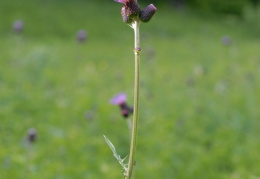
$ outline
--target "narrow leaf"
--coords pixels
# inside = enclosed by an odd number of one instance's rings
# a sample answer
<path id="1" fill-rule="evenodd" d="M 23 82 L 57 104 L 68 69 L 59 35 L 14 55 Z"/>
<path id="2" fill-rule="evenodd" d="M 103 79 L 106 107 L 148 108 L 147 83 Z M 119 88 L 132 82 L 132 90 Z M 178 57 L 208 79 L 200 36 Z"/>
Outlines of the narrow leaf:
<path id="1" fill-rule="evenodd" d="M 114 157 L 118 160 L 119 164 L 123 167 L 124 171 L 127 171 L 127 164 L 124 164 L 124 160 L 128 157 L 127 156 L 123 159 L 121 159 L 120 155 L 118 155 L 114 146 L 110 140 L 104 135 L 104 137 L 106 141 L 113 153 Z"/>

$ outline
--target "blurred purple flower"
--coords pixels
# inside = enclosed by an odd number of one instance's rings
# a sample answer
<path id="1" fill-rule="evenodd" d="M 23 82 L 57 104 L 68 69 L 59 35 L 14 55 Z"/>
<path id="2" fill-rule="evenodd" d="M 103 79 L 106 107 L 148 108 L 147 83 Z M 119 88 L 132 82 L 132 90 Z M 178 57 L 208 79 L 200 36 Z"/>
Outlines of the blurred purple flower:
<path id="1" fill-rule="evenodd" d="M 126 103 L 126 94 L 124 93 L 120 93 L 116 95 L 110 100 L 110 102 L 111 104 L 116 105 L 121 105 L 125 103 Z"/>
<path id="2" fill-rule="evenodd" d="M 94 112 L 91 110 L 85 112 L 85 116 L 86 120 L 92 120 L 94 117 Z"/>
<path id="3" fill-rule="evenodd" d="M 116 95 L 110 100 L 110 103 L 114 105 L 118 105 L 120 108 L 122 116 L 126 118 L 133 113 L 133 108 L 129 106 L 126 102 L 126 94 L 124 93 L 120 93 Z"/>
<path id="4" fill-rule="evenodd" d="M 24 23 L 20 20 L 16 20 L 13 24 L 13 28 L 14 32 L 19 33 L 23 30 L 24 26 Z"/>
<path id="5" fill-rule="evenodd" d="M 36 141 L 37 137 L 37 133 L 36 129 L 32 128 L 30 128 L 27 133 L 27 141 L 30 143 L 32 143 Z"/>
<path id="6" fill-rule="evenodd" d="M 77 33 L 77 39 L 79 43 L 82 43 L 86 40 L 87 36 L 87 32 L 84 30 L 79 30 Z"/>
<path id="7" fill-rule="evenodd" d="M 223 36 L 221 40 L 223 45 L 226 45 L 227 46 L 231 44 L 232 42 L 231 37 L 227 36 Z"/>

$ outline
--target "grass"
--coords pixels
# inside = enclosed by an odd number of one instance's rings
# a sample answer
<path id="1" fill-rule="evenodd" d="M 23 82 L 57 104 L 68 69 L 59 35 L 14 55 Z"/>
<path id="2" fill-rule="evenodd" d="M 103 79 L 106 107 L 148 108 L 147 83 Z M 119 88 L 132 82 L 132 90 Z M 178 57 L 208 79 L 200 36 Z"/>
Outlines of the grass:
<path id="1" fill-rule="evenodd" d="M 103 138 L 103 133 L 113 142 L 122 158 L 128 154 L 130 140 L 127 125 L 120 115 L 117 107 L 110 105 L 108 100 L 116 93 L 123 91 L 128 94 L 129 103 L 133 104 L 133 31 L 122 22 L 120 14 L 121 5 L 111 2 L 68 1 L 12 0 L 0 0 L 0 119 L 0 178 L 16 179 L 21 178 L 33 179 L 38 178 L 89 178 L 93 179 L 108 178 L 121 178 L 120 168 Z M 221 179 L 253 179 L 260 175 L 259 139 L 260 73 L 260 27 L 256 24 L 260 16 L 249 9 L 243 19 L 230 16 L 224 17 L 206 17 L 189 11 L 178 12 L 168 7 L 160 5 L 157 13 L 150 23 L 141 25 L 141 84 L 140 123 L 137 153 L 136 178 Z M 33 126 L 38 132 L 38 140 L 34 145 L 28 148 L 25 141 L 27 130 Z M 25 28 L 23 34 L 13 34 L 12 29 L 12 22 L 17 19 L 24 20 Z M 89 37 L 85 44 L 78 44 L 75 38 L 76 32 L 80 29 L 87 29 Z M 224 46 L 221 42 L 221 38 L 227 35 L 231 37 L 232 45 Z"/>

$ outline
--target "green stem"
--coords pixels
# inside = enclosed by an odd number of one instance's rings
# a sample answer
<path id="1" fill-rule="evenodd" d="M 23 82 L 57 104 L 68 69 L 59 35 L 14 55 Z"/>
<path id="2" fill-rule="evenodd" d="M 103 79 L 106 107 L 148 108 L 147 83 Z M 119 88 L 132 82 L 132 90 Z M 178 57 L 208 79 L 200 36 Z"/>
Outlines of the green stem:
<path id="1" fill-rule="evenodd" d="M 138 123 L 139 103 L 139 84 L 140 58 L 140 42 L 139 29 L 140 21 L 138 20 L 136 20 L 133 25 L 134 32 L 135 36 L 135 73 L 134 92 L 134 107 L 133 122 L 132 133 L 130 151 L 128 167 L 128 170 L 126 175 L 126 179 L 131 179 L 133 172 L 133 168 L 135 164 L 135 158 L 137 142 L 137 135 Z"/>
<path id="2" fill-rule="evenodd" d="M 130 135 L 131 138 L 132 128 L 132 120 L 129 118 L 127 118 L 126 121 L 129 129 Z"/>

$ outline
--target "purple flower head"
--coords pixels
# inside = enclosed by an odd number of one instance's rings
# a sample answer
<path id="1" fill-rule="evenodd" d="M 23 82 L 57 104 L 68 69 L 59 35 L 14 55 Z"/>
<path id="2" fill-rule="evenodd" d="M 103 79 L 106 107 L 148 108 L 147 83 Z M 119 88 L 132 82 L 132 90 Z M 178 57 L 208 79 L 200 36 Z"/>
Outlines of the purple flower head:
<path id="1" fill-rule="evenodd" d="M 131 18 L 127 16 L 126 11 L 125 5 L 123 8 L 122 6 L 121 13 L 123 19 L 123 23 L 124 22 L 128 24 L 131 24 L 133 22 L 133 18 L 132 20 Z"/>
<path id="2" fill-rule="evenodd" d="M 84 30 L 79 30 L 77 33 L 77 39 L 79 43 L 82 43 L 86 40 L 87 36 L 87 32 Z"/>
<path id="3" fill-rule="evenodd" d="M 119 3 L 122 3 L 124 6 L 121 11 L 121 14 L 123 18 L 123 21 L 127 23 L 131 23 L 135 18 L 138 18 L 139 13 L 140 15 L 141 9 L 139 5 L 136 1 L 137 0 L 113 0 Z"/>
<path id="4" fill-rule="evenodd" d="M 145 9 L 142 10 L 139 16 L 142 22 L 146 22 L 150 21 L 150 20 L 153 16 L 157 10 L 157 8 L 152 4 L 148 5 Z"/>
<path id="5" fill-rule="evenodd" d="M 231 37 L 227 36 L 223 36 L 221 40 L 223 45 L 227 45 L 225 46 L 230 45 L 231 45 L 232 41 Z"/>
<path id="6" fill-rule="evenodd" d="M 36 141 L 37 137 L 37 133 L 36 129 L 32 128 L 30 128 L 27 133 L 27 141 L 30 143 L 32 143 Z"/>
<path id="7" fill-rule="evenodd" d="M 126 100 L 126 94 L 124 93 L 120 93 L 116 95 L 110 100 L 110 103 L 114 105 L 118 105 L 120 108 L 122 116 L 126 118 L 133 113 L 133 108 L 127 105 Z"/>
<path id="8" fill-rule="evenodd" d="M 13 24 L 13 29 L 16 33 L 20 33 L 23 29 L 24 25 L 22 21 L 20 20 L 16 20 Z"/>
<path id="9" fill-rule="evenodd" d="M 116 95 L 110 100 L 111 105 L 112 104 L 115 105 L 119 105 L 119 106 L 126 103 L 126 94 L 124 93 L 120 93 Z"/>

